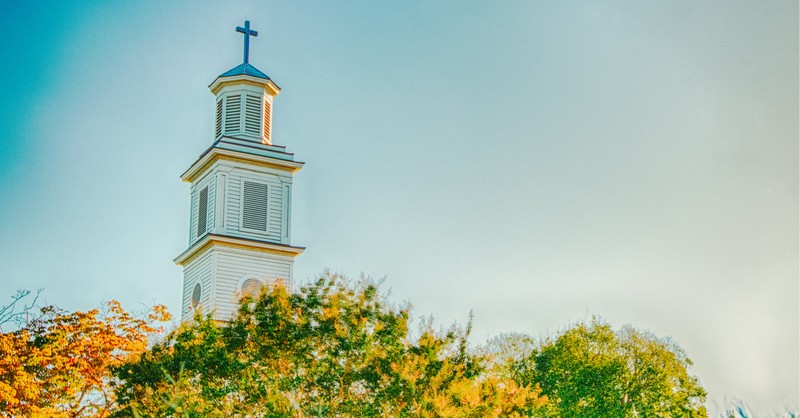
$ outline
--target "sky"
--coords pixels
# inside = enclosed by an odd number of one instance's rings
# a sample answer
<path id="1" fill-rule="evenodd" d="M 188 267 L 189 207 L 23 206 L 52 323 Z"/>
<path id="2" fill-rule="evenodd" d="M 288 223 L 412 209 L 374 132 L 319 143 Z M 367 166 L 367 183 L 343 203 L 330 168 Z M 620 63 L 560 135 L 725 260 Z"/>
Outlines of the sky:
<path id="1" fill-rule="evenodd" d="M 188 246 L 189 187 L 177 177 L 213 142 L 213 95 L 206 89 L 216 76 L 241 63 L 242 36 L 233 30 L 247 18 L 260 35 L 251 42 L 251 62 L 283 88 L 274 105 L 273 139 L 308 164 L 294 178 L 292 244 L 308 248 L 295 264 L 295 281 L 306 282 L 327 269 L 357 278 L 361 273 L 383 281 L 393 303 L 411 302 L 414 317 L 430 316 L 442 327 L 475 316 L 472 341 L 477 344 L 507 331 L 545 337 L 596 314 L 617 328 L 629 324 L 677 342 L 694 362 L 693 372 L 708 391 L 711 411 L 739 398 L 763 415 L 799 408 L 800 330 L 798 252 L 798 10 L 797 1 L 573 1 L 301 2 L 263 1 L 0 2 L 0 73 L 5 85 L 0 101 L 0 231 L 0 295 L 12 295 L 16 289 L 44 288 L 43 299 L 65 308 L 86 310 L 116 298 L 131 310 L 161 302 L 179 313 L 183 271 L 171 261 Z"/>

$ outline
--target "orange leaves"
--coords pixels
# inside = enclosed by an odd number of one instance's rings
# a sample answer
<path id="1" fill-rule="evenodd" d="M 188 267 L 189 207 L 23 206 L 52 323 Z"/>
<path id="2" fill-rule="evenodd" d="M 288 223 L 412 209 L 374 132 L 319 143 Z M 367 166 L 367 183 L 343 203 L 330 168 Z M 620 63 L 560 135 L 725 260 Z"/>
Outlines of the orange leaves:
<path id="1" fill-rule="evenodd" d="M 153 322 L 165 322 L 171 320 L 171 314 L 167 310 L 166 305 L 155 305 L 152 310 L 148 315 L 148 319 Z"/>
<path id="2" fill-rule="evenodd" d="M 156 306 L 143 318 L 137 318 L 124 310 L 118 302 L 112 301 L 106 304 L 102 312 L 96 309 L 85 312 L 66 313 L 54 307 L 41 308 L 42 316 L 15 332 L 0 334 L 0 409 L 9 415 L 22 416 L 67 414 L 71 416 L 107 416 L 113 397 L 109 385 L 112 369 L 141 354 L 147 348 L 149 336 L 158 329 L 153 324 L 170 319 L 164 306 Z"/>

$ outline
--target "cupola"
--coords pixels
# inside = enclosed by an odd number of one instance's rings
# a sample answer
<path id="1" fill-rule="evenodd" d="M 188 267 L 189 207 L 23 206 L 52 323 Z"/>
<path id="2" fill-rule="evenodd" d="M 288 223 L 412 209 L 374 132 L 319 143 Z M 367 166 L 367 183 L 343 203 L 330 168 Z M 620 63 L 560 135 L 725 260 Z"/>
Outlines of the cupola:
<path id="1" fill-rule="evenodd" d="M 211 91 L 216 97 L 214 138 L 231 137 L 258 142 L 268 145 L 272 145 L 272 109 L 275 96 L 280 92 L 280 88 L 264 73 L 249 64 L 249 36 L 257 36 L 257 32 L 250 29 L 250 22 L 246 21 L 244 27 L 236 27 L 237 31 L 244 34 L 245 39 L 244 48 L 244 63 L 218 76 L 209 87 Z"/>

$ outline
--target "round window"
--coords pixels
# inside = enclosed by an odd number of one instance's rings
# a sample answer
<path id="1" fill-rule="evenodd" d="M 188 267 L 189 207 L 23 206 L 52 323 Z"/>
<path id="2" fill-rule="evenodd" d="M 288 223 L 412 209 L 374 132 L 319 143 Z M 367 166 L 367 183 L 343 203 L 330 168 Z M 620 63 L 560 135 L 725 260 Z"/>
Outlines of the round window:
<path id="1" fill-rule="evenodd" d="M 191 302 L 192 308 L 197 308 L 200 302 L 202 289 L 201 291 L 201 286 L 198 282 L 194 287 L 192 294 L 192 297 Z"/>
<path id="2" fill-rule="evenodd" d="M 253 278 L 249 278 L 242 283 L 241 288 L 242 296 L 251 296 L 255 298 L 259 296 L 262 285 L 262 282 L 257 279 Z"/>

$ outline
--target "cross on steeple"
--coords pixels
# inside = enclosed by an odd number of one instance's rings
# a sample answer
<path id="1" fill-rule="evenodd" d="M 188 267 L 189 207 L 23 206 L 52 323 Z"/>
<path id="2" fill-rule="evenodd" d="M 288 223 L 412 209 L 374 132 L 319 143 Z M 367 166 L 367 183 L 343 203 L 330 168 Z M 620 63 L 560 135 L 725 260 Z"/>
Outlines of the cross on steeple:
<path id="1" fill-rule="evenodd" d="M 246 19 L 244 27 L 236 27 L 236 31 L 244 34 L 244 63 L 247 64 L 249 63 L 249 37 L 251 36 L 255 37 L 258 36 L 258 32 L 250 29 L 250 21 Z"/>

